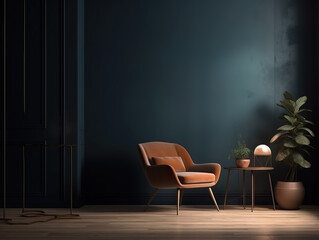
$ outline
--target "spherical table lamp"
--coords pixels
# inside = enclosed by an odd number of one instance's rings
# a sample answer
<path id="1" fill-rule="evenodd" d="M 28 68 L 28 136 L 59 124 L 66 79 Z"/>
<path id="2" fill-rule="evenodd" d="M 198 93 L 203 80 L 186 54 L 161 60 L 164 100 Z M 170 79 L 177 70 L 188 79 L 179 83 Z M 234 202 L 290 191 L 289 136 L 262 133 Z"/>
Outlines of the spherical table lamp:
<path id="1" fill-rule="evenodd" d="M 264 166 L 268 166 L 268 163 L 270 167 L 271 165 L 271 157 L 272 155 L 271 150 L 268 146 L 264 144 L 261 144 L 257 146 L 254 151 L 254 166 L 256 166 L 256 160 L 257 158 L 255 157 L 259 156 L 263 157 L 267 157 L 267 160 L 265 164 L 264 165 Z"/>

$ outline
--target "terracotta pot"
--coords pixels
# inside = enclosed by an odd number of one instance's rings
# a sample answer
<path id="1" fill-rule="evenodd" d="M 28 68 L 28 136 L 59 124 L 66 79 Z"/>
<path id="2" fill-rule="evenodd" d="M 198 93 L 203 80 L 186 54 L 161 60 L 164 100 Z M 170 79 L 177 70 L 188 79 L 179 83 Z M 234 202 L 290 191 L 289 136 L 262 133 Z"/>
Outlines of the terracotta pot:
<path id="1" fill-rule="evenodd" d="M 302 182 L 286 182 L 278 181 L 275 187 L 274 191 L 276 200 L 279 206 L 283 209 L 298 209 L 302 203 L 304 198 L 305 192 L 304 186 L 303 186 Z"/>
<path id="2" fill-rule="evenodd" d="M 248 167 L 250 163 L 250 159 L 236 159 L 236 166 L 239 168 L 246 168 Z"/>

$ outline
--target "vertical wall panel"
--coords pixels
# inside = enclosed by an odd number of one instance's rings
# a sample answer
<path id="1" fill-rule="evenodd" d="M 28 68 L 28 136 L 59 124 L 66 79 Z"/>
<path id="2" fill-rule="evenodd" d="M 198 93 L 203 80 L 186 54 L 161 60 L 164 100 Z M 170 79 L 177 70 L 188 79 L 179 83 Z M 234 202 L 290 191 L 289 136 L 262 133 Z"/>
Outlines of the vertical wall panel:
<path id="1" fill-rule="evenodd" d="M 25 153 L 26 161 L 26 185 L 27 207 L 38 206 L 50 206 L 61 207 L 70 205 L 70 181 L 69 177 L 70 163 L 69 159 L 70 155 L 69 150 L 57 145 L 66 144 L 67 126 L 77 126 L 77 112 L 72 112 L 73 108 L 77 109 L 78 100 L 70 108 L 66 108 L 66 86 L 71 76 L 75 76 L 69 91 L 72 95 L 77 96 L 77 62 L 67 65 L 66 61 L 75 59 L 78 52 L 67 52 L 65 37 L 72 34 L 77 38 L 77 29 L 71 33 L 70 29 L 66 29 L 66 15 L 69 21 L 77 21 L 77 1 L 63 0 L 58 1 L 44 0 L 25 0 L 25 23 L 24 19 L 24 0 L 13 0 L 8 2 L 7 14 L 8 18 L 8 55 L 7 59 L 8 83 L 7 89 L 8 97 L 7 111 L 8 129 L 7 139 L 8 145 L 8 188 L 8 203 L 12 206 L 19 206 L 22 201 L 22 145 L 27 144 Z M 77 144 L 77 131 L 68 140 L 68 144 Z M 72 122 L 66 122 L 66 116 L 70 110 L 75 117 L 70 118 Z M 68 67 L 74 64 L 75 68 L 71 68 L 69 77 L 65 74 Z M 69 5 L 67 13 L 64 5 L 67 1 Z M 24 55 L 25 57 L 25 79 L 24 76 Z M 77 163 L 75 155 L 73 161 Z M 25 27 L 25 40 L 24 37 L 24 25 Z M 74 7 L 75 11 L 71 11 Z"/>
<path id="2" fill-rule="evenodd" d="M 45 50 L 44 39 L 44 19 L 43 15 L 44 11 L 44 0 L 39 0 L 30 2 L 26 0 L 26 61 L 25 98 L 26 109 L 25 110 L 25 118 L 24 120 L 28 127 L 41 128 L 46 124 L 44 123 L 45 105 L 44 93 L 45 79 L 43 73 L 45 71 L 44 66 L 45 60 L 43 54 Z"/>

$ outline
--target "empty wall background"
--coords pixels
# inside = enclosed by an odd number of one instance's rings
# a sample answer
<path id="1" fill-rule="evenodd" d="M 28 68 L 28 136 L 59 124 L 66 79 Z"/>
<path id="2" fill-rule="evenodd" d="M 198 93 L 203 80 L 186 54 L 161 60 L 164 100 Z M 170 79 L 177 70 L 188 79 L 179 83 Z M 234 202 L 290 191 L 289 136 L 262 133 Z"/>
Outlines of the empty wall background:
<path id="1" fill-rule="evenodd" d="M 84 182 L 85 202 L 89 204 L 144 204 L 152 191 L 142 171 L 137 150 L 137 143 L 149 141 L 161 141 L 176 142 L 186 147 L 196 163 L 218 162 L 223 166 L 233 165 L 234 161 L 228 158 L 229 151 L 236 143 L 238 135 L 242 135 L 251 149 L 260 144 L 267 143 L 280 123 L 278 117 L 281 110 L 275 105 L 282 97 L 282 93 L 287 90 L 298 96 L 305 95 L 309 97 L 308 107 L 313 108 L 312 120 L 317 121 L 318 111 L 317 30 L 317 1 L 265 1 L 261 0 L 195 1 L 166 0 L 162 1 L 126 0 L 107 1 L 91 0 L 85 2 L 85 149 Z M 318 203 L 318 192 L 315 188 L 317 182 L 316 173 L 319 168 L 314 149 L 311 160 L 313 168 L 301 172 L 300 176 L 306 187 L 306 204 Z M 209 194 L 204 190 L 190 191 L 185 192 L 185 203 L 210 203 Z M 257 203 L 270 203 L 267 179 L 261 176 L 257 183 Z M 242 176 L 233 174 L 230 191 L 230 203 L 239 204 Z M 223 198 L 227 173 L 223 171 L 219 182 L 213 189 L 220 205 Z M 158 203 L 175 203 L 175 192 L 162 190 L 154 201 Z M 279 165 L 273 175 L 273 180 L 282 179 L 283 170 Z"/>

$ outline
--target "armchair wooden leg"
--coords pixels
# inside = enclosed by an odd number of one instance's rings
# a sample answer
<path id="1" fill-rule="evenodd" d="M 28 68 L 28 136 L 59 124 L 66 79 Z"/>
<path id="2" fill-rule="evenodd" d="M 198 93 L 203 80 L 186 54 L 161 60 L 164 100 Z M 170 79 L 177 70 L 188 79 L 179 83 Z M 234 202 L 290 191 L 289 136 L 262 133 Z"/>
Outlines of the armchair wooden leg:
<path id="1" fill-rule="evenodd" d="M 156 189 L 155 187 L 154 191 L 149 200 L 147 203 L 147 205 L 144 210 L 145 212 L 149 206 L 154 198 L 156 194 L 158 191 L 157 187 Z"/>
<path id="2" fill-rule="evenodd" d="M 213 192 L 211 188 L 208 188 L 210 194 L 212 199 L 213 199 L 213 200 L 218 211 L 219 211 L 219 208 L 214 196 Z"/>
<path id="3" fill-rule="evenodd" d="M 179 188 L 177 188 L 177 215 L 179 215 L 179 211 L 180 201 L 180 195 L 181 189 Z"/>

